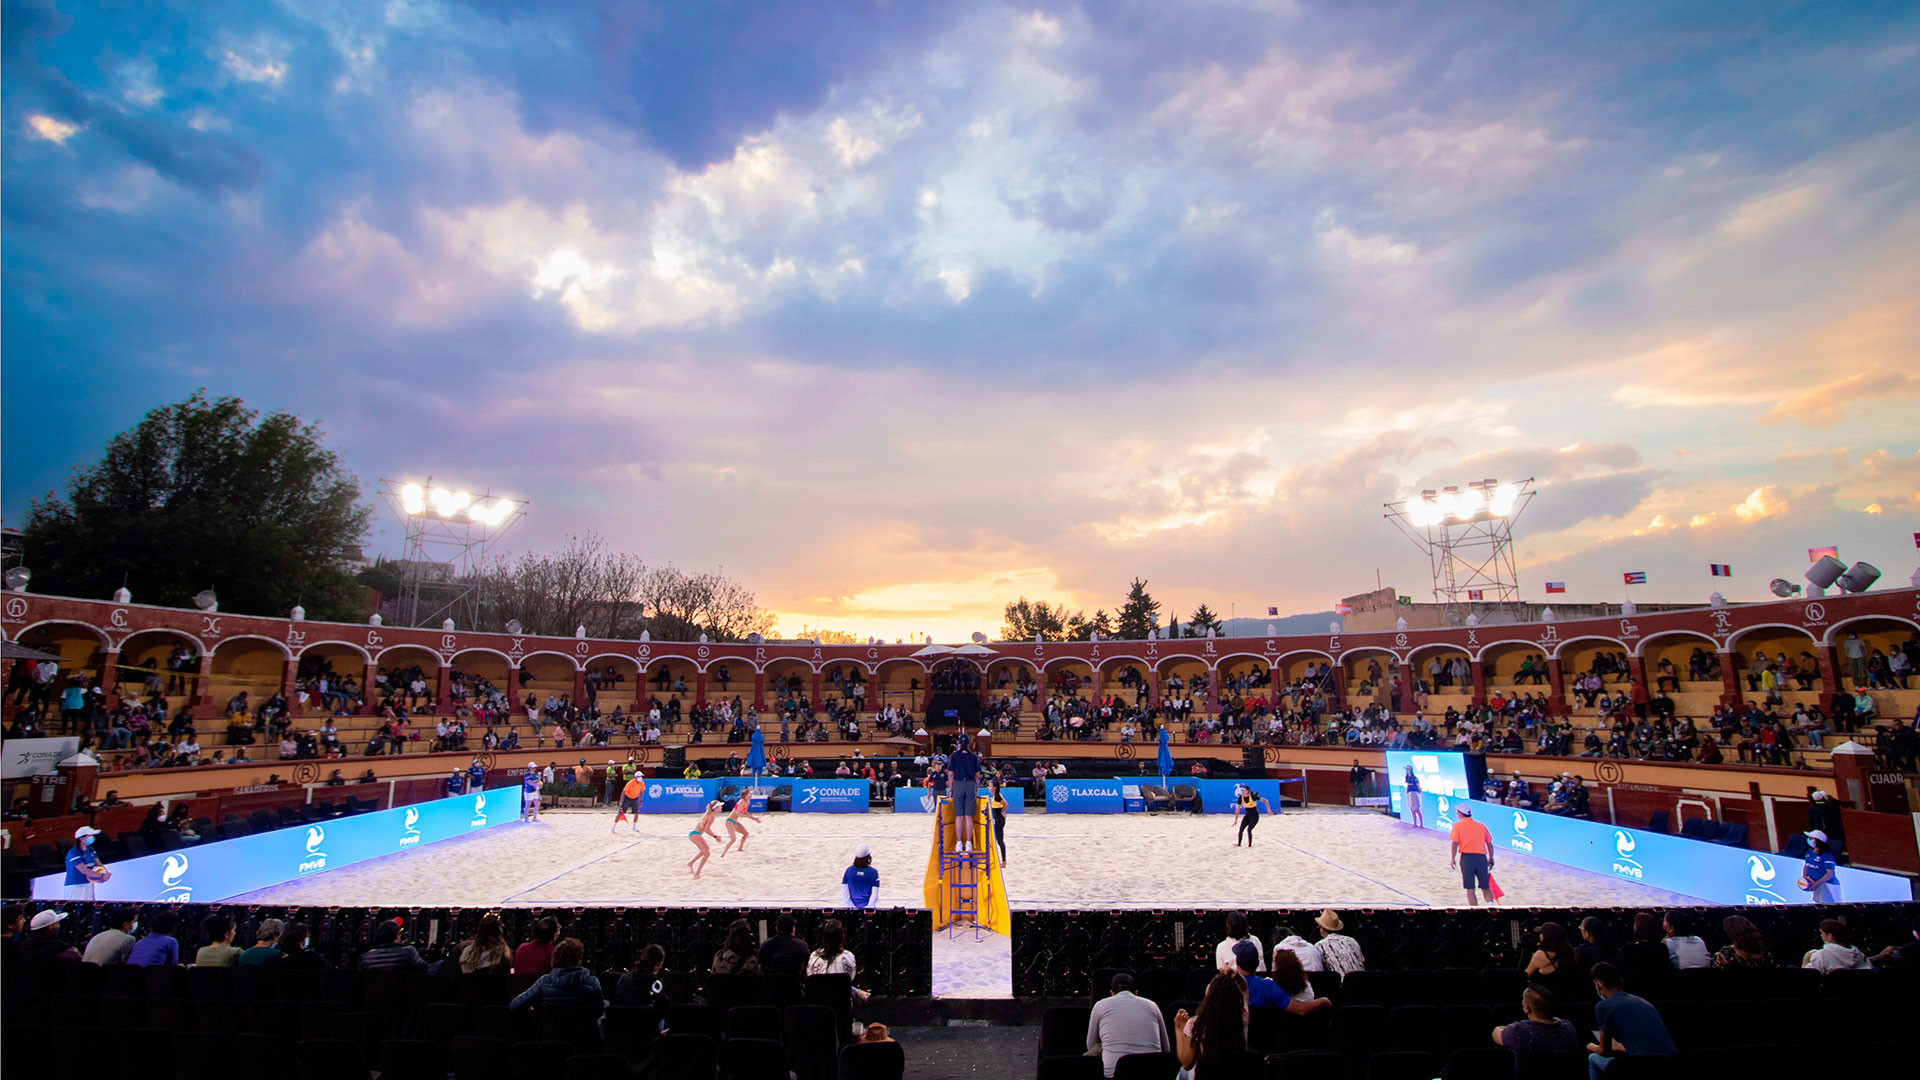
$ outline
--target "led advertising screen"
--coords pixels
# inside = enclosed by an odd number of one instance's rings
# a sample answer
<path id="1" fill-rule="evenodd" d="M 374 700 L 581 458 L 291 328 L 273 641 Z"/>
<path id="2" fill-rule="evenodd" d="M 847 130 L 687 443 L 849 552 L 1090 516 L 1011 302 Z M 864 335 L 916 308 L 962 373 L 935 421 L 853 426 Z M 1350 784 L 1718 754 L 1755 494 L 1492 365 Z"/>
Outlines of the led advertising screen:
<path id="1" fill-rule="evenodd" d="M 1796 886 L 1801 866 L 1798 859 L 1665 834 L 1558 816 L 1423 791 L 1423 827 L 1444 832 L 1453 827 L 1461 804 L 1471 805 L 1473 819 L 1488 828 L 1495 851 L 1515 851 L 1565 865 L 1725 905 L 1750 906 L 1811 904 L 1811 895 Z M 1840 867 L 1838 902 L 1910 902 L 1914 895 L 1909 880 L 1897 875 Z M 1527 898 L 1510 895 L 1506 902 L 1524 904 Z"/>
<path id="2" fill-rule="evenodd" d="M 520 820 L 523 790 L 517 785 L 182 848 L 178 850 L 105 864 L 112 878 L 96 886 L 95 899 L 136 903 L 214 901 L 476 831 Z M 63 899 L 65 871 L 34 878 L 31 893 L 36 900 Z"/>
<path id="3" fill-rule="evenodd" d="M 1456 799 L 1472 797 L 1481 793 L 1470 791 L 1464 755 L 1459 752 L 1387 750 L 1385 754 L 1391 813 L 1397 817 L 1406 817 L 1409 772 L 1417 779 L 1421 791 L 1443 794 Z"/>

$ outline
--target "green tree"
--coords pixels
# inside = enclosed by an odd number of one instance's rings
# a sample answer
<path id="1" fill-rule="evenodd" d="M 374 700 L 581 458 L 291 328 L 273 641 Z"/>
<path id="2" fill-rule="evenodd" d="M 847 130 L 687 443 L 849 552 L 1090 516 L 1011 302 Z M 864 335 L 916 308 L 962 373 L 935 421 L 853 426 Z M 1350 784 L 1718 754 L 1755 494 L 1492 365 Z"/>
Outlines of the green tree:
<path id="1" fill-rule="evenodd" d="M 1177 613 L 1169 612 L 1169 622 L 1166 629 L 1166 636 L 1171 639 L 1176 639 L 1181 637 L 1181 629 L 1178 622 Z"/>
<path id="2" fill-rule="evenodd" d="M 1033 641 L 1036 633 L 1051 641 L 1068 640 L 1070 624 L 1077 620 L 1084 621 L 1079 613 L 1069 614 L 1064 605 L 1051 605 L 1044 601 L 1030 601 L 1022 595 L 1016 602 L 1008 603 L 1004 610 L 1004 623 L 1000 636 L 1001 641 Z"/>
<path id="3" fill-rule="evenodd" d="M 1201 603 L 1191 615 L 1187 628 L 1187 637 L 1204 637 L 1210 629 L 1217 632 L 1223 627 L 1223 623 L 1207 604 Z"/>
<path id="4" fill-rule="evenodd" d="M 319 427 L 282 411 L 261 416 L 234 397 L 208 399 L 203 389 L 184 401 L 152 410 L 131 429 L 111 439 L 96 462 L 76 469 L 64 492 L 32 501 L 23 530 L 26 550 L 32 553 L 35 591 L 104 599 L 125 582 L 141 603 L 186 606 L 200 590 L 214 589 L 224 612 L 281 616 L 299 602 L 313 620 L 353 620 L 364 610 L 365 590 L 348 567 L 366 536 L 372 509 L 360 503 L 358 482 L 323 443 Z"/>
<path id="5" fill-rule="evenodd" d="M 1120 639 L 1143 640 L 1156 628 L 1160 606 L 1146 590 L 1146 580 L 1135 577 L 1132 582 L 1126 599 L 1118 614 L 1115 633 Z"/>

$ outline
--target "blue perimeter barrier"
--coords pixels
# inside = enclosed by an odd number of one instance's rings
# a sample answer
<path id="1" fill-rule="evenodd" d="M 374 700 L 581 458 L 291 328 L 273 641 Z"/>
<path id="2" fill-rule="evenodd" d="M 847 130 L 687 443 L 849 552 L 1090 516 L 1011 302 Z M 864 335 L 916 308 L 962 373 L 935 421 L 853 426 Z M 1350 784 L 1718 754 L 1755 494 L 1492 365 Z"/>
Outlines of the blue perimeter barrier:
<path id="1" fill-rule="evenodd" d="M 740 777 L 699 779 L 654 779 L 647 781 L 641 808 L 642 813 L 675 814 L 698 814 L 727 786 L 742 791 L 756 785 L 761 791 L 786 790 L 791 792 L 790 810 L 797 813 L 866 813 L 870 808 L 871 793 L 870 782 L 862 778 L 818 778 L 810 779 L 765 776 L 760 778 Z M 749 802 L 749 810 L 756 813 L 765 810 L 765 795 L 758 795 Z"/>
<path id="2" fill-rule="evenodd" d="M 902 787 L 895 790 L 893 810 L 897 813 L 931 813 L 937 804 L 931 790 L 923 787 Z M 1002 795 L 1007 805 L 1007 813 L 1024 813 L 1024 790 L 1010 786 L 1002 788 Z M 982 785 L 979 789 L 979 800 L 984 805 L 989 797 L 988 789 Z"/>
<path id="3" fill-rule="evenodd" d="M 1487 827 L 1497 852 L 1517 851 L 1556 863 L 1733 907 L 1813 904 L 1812 896 L 1796 887 L 1802 866 L 1792 858 L 1681 837 L 1422 792 L 1423 827 L 1444 832 L 1457 822 L 1454 812 L 1461 805 L 1472 806 L 1473 819 Z M 1914 898 L 1910 880 L 1896 875 L 1843 867 L 1838 870 L 1839 893 L 1836 902 L 1911 902 Z"/>
<path id="4" fill-rule="evenodd" d="M 1120 813 L 1139 809 L 1141 803 L 1140 784 L 1159 786 L 1159 777 L 1149 776 L 1094 780 L 1047 780 L 1046 809 L 1048 813 Z M 1233 813 L 1233 797 L 1238 787 L 1245 785 L 1264 798 L 1275 815 L 1281 812 L 1280 797 L 1282 783 L 1300 783 L 1299 779 L 1211 779 L 1175 776 L 1168 778 L 1168 790 L 1177 785 L 1191 786 L 1199 792 L 1203 813 Z"/>
<path id="5" fill-rule="evenodd" d="M 133 903 L 215 901 L 519 820 L 522 806 L 522 789 L 517 785 L 203 844 L 108 864 L 112 879 L 95 886 L 95 899 Z M 39 901 L 64 899 L 65 871 L 33 879 L 31 896 Z"/>

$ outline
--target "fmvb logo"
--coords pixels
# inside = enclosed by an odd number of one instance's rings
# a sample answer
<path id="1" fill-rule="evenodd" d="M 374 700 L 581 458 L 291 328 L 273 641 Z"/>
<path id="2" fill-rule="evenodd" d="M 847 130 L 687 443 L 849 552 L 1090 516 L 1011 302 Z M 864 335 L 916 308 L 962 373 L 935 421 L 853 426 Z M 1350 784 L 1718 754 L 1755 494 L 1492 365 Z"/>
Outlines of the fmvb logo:
<path id="1" fill-rule="evenodd" d="M 1523 811 L 1516 810 L 1512 816 L 1512 824 L 1515 835 L 1510 839 L 1511 846 L 1516 849 L 1527 852 L 1533 852 L 1533 841 L 1524 833 L 1529 824 L 1527 816 Z"/>
<path id="2" fill-rule="evenodd" d="M 298 865 L 298 873 L 305 874 L 326 870 L 327 858 L 325 852 L 320 850 L 325 840 L 325 830 L 317 824 L 309 828 L 305 841 L 306 857 Z"/>
<path id="3" fill-rule="evenodd" d="M 1776 879 L 1778 872 L 1770 860 L 1760 855 L 1751 855 L 1748 860 L 1748 871 L 1751 887 L 1745 891 L 1744 902 L 1749 905 L 1760 906 L 1785 905 L 1787 900 L 1772 890 L 1771 883 Z"/>
<path id="4" fill-rule="evenodd" d="M 160 899 L 164 902 L 174 902 L 185 903 L 191 901 L 191 886 L 182 882 L 189 868 L 189 861 L 185 855 L 175 854 L 169 856 L 164 860 L 161 872 L 162 895 Z"/>
<path id="5" fill-rule="evenodd" d="M 1638 880 L 1645 879 L 1642 864 L 1630 857 L 1636 848 L 1636 842 L 1630 834 L 1621 830 L 1616 830 L 1616 838 L 1615 845 L 1616 855 L 1611 864 L 1612 872 Z"/>
<path id="6" fill-rule="evenodd" d="M 487 825 L 486 809 L 487 797 L 484 793 L 475 797 L 473 807 L 474 818 L 469 823 L 470 828 L 483 827 Z"/>
<path id="7" fill-rule="evenodd" d="M 417 808 L 410 807 L 405 810 L 403 817 L 403 834 L 397 846 L 402 847 L 414 846 L 421 842 L 421 835 L 418 828 L 419 814 Z"/>
<path id="8" fill-rule="evenodd" d="M 1450 805 L 1448 798 L 1444 796 L 1436 796 L 1437 825 L 1450 828 L 1453 823 L 1448 820 Z"/>

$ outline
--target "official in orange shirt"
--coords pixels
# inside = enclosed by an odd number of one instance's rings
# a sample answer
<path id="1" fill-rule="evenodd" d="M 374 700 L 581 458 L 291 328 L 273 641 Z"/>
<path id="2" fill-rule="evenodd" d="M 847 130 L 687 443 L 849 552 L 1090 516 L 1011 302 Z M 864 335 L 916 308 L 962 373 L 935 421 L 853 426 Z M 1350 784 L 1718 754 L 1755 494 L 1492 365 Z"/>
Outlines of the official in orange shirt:
<path id="1" fill-rule="evenodd" d="M 618 824 L 624 818 L 631 818 L 631 832 L 639 832 L 639 814 L 645 786 L 643 774 L 637 769 L 633 776 L 626 782 L 621 791 L 619 809 L 611 831 L 617 831 Z"/>
<path id="2" fill-rule="evenodd" d="M 1490 831 L 1482 824 L 1472 819 L 1471 808 L 1463 805 L 1457 808 L 1458 819 L 1449 832 L 1452 865 L 1460 870 L 1469 906 L 1478 906 L 1475 891 L 1476 885 L 1485 896 L 1487 904 L 1492 905 L 1496 903 L 1491 891 L 1492 860 Z"/>

